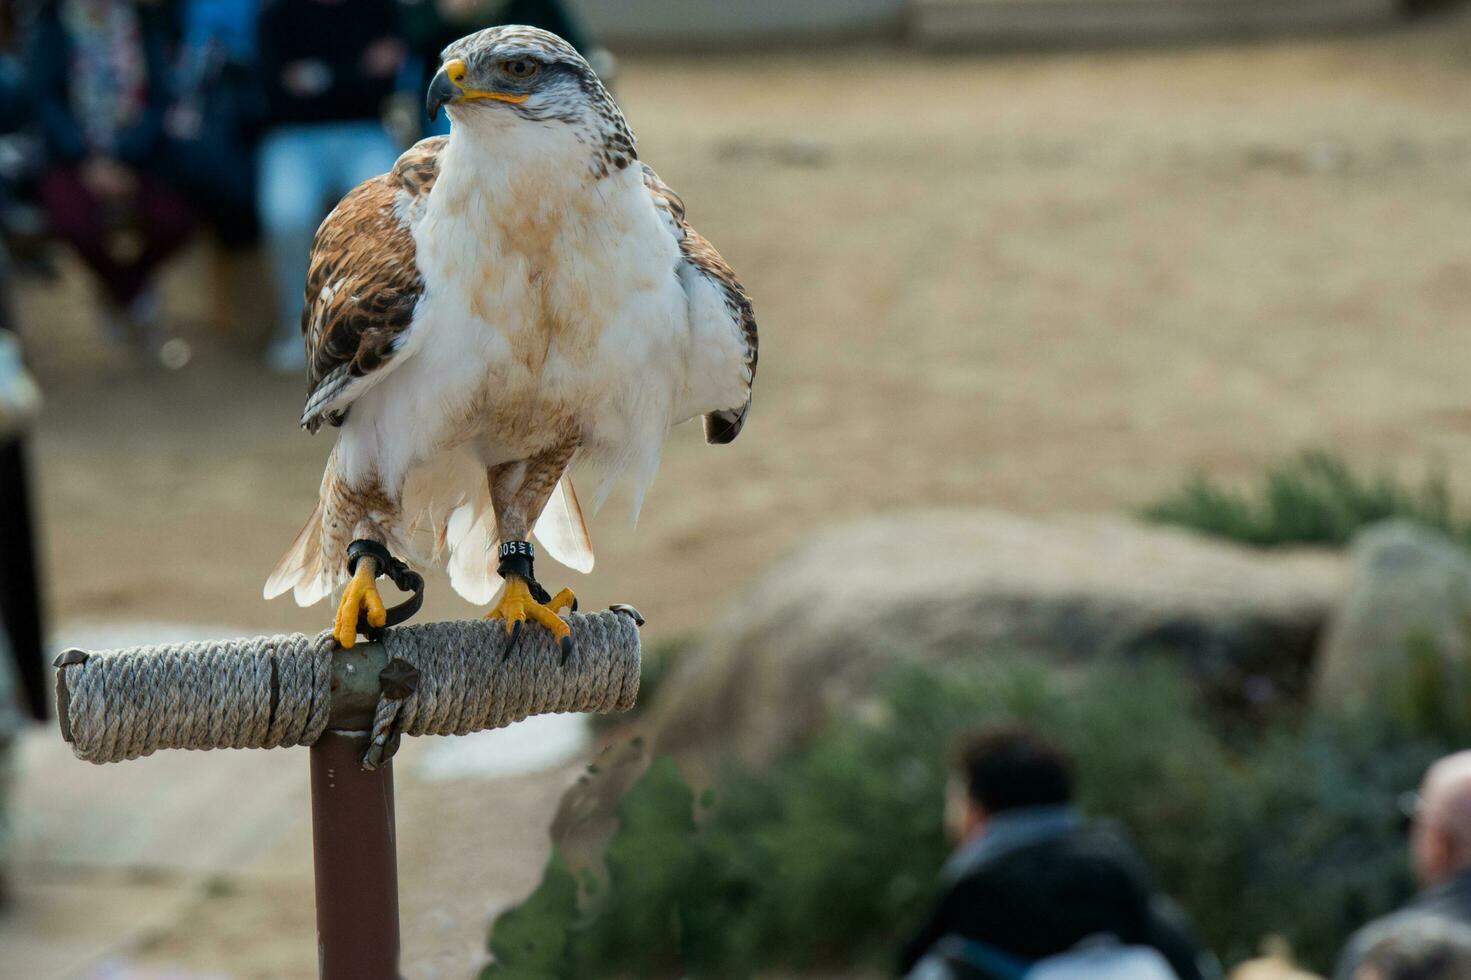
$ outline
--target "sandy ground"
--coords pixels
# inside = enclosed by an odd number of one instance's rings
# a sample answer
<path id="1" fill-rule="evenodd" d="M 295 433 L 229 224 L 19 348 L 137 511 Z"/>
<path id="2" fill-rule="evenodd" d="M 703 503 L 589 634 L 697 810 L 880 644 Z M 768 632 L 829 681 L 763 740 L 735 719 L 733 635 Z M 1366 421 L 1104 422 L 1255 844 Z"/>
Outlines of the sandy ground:
<path id="1" fill-rule="evenodd" d="M 747 431 L 733 447 L 705 448 L 693 426 L 676 431 L 637 530 L 616 498 L 594 524 L 599 569 L 586 579 L 545 569 L 547 585 L 572 584 L 591 605 L 631 600 L 648 614 L 650 639 L 698 628 L 808 529 L 851 515 L 898 507 L 975 504 L 1033 512 L 1135 508 L 1198 467 L 1239 477 L 1305 445 L 1335 447 L 1356 461 L 1414 472 L 1437 463 L 1471 495 L 1471 329 L 1471 114 L 1471 23 L 1462 17 L 1375 36 L 1168 51 L 955 58 L 877 50 L 628 62 L 620 94 L 648 159 L 686 199 L 691 217 L 742 274 L 756 300 L 763 338 L 755 408 Z M 35 446 L 54 614 L 60 623 L 149 619 L 238 624 L 259 631 L 321 628 L 330 612 L 261 602 L 259 584 L 309 511 L 329 443 L 294 429 L 303 382 L 266 375 L 252 358 L 195 331 L 197 359 L 177 374 L 146 370 L 98 343 L 75 279 L 64 286 L 28 288 L 23 298 L 26 329 L 50 400 Z M 310 969 L 309 883 L 299 862 L 285 873 L 232 869 L 229 893 L 190 907 L 195 927 L 163 926 L 147 934 L 150 960 L 264 976 Z M 433 893 L 463 913 L 464 947 L 479 944 L 482 915 L 505 891 L 463 874 Z M 540 782 L 534 792 L 483 784 L 480 795 L 522 792 L 514 816 L 539 830 L 555 794 Z M 182 313 L 198 310 L 203 261 L 182 263 L 169 285 Z M 544 853 L 533 847 L 513 861 L 494 832 L 479 839 L 529 883 Z M 53 855 L 31 865 L 37 882 L 87 874 Z M 472 613 L 432 579 L 430 615 Z M 253 917 L 290 908 L 286 923 L 263 939 Z M 405 868 L 406 895 L 434 891 L 413 866 Z M 27 790 L 37 808 L 65 801 L 42 787 Z M 445 822 L 437 846 L 474 825 Z M 272 961 L 280 947 L 307 955 Z"/>

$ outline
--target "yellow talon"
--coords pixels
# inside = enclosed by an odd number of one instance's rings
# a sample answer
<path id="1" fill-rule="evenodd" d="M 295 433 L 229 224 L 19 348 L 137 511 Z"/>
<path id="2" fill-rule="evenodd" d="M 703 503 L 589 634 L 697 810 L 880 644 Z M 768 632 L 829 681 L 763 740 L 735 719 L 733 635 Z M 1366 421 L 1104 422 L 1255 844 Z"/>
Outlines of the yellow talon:
<path id="1" fill-rule="evenodd" d="M 518 576 L 509 575 L 499 601 L 486 615 L 487 619 L 498 618 L 503 620 L 506 632 L 510 635 L 515 629 L 517 624 L 523 623 L 529 618 L 547 628 L 558 642 L 571 635 L 571 626 L 557 614 L 556 610 L 564 608 L 570 609 L 575 602 L 575 595 L 568 589 L 563 589 L 545 605 L 534 600 L 527 582 Z"/>
<path id="2" fill-rule="evenodd" d="M 365 613 L 367 622 L 371 627 L 381 627 L 386 624 L 387 612 L 374 582 L 377 563 L 368 557 L 358 562 L 357 570 L 344 592 L 334 620 L 333 635 L 340 646 L 348 650 L 354 646 L 358 632 L 359 613 Z"/>

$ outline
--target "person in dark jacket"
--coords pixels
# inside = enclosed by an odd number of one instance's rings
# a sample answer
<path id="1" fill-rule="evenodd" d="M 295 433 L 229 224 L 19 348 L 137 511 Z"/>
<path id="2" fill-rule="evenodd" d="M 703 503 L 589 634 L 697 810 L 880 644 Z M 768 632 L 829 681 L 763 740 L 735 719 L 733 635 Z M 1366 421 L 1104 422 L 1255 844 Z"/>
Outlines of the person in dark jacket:
<path id="1" fill-rule="evenodd" d="M 907 974 L 942 944 L 958 941 L 978 954 L 950 975 L 999 980 L 1008 972 L 982 963 L 1027 964 L 1077 948 L 1083 941 L 1106 936 L 1122 945 L 1157 949 L 1181 980 L 1199 980 L 1219 974 L 1212 958 L 1202 954 L 1181 913 L 1155 890 L 1143 861 L 1119 830 L 1106 823 L 1085 819 L 1072 804 L 1072 762 L 1059 748 L 1023 728 L 996 728 L 973 734 L 960 742 L 946 820 L 959 845 L 941 871 L 940 893 L 928 917 L 900 954 L 900 972 Z"/>
<path id="2" fill-rule="evenodd" d="M 151 286 L 157 267 L 187 241 L 193 219 L 183 197 L 160 176 L 169 166 L 162 122 L 172 96 L 168 85 L 167 30 L 159 10 L 127 0 L 55 0 L 43 6 L 31 35 L 27 61 L 31 96 L 49 160 L 39 190 L 54 234 L 68 242 L 99 279 L 108 323 L 114 332 L 142 334 L 151 341 L 156 330 L 157 305 Z"/>
<path id="3" fill-rule="evenodd" d="M 1462 751 L 1440 759 L 1429 768 L 1417 794 L 1410 794 L 1406 808 L 1411 821 L 1411 865 L 1422 890 L 1400 910 L 1364 926 L 1353 935 L 1341 953 L 1334 980 L 1354 980 L 1360 963 L 1377 940 L 1418 919 L 1440 919 L 1471 926 L 1471 751 Z"/>

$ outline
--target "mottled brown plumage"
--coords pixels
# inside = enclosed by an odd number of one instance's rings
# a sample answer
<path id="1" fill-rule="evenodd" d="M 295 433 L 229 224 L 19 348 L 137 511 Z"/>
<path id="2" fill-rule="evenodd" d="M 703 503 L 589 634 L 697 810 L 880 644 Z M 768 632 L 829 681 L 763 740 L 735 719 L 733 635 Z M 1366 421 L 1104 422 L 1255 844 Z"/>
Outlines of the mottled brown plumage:
<path id="1" fill-rule="evenodd" d="M 438 175 L 438 157 L 447 137 L 425 139 L 403 155 L 391 172 L 366 181 L 347 195 L 319 227 L 314 243 L 306 285 L 302 325 L 308 356 L 308 400 L 300 424 L 314 433 L 324 421 L 340 426 L 347 410 L 330 407 L 356 382 L 380 368 L 393 356 L 413 320 L 413 312 L 423 292 L 423 279 L 417 267 L 414 242 L 409 224 L 402 220 L 399 209 L 421 208 Z"/>

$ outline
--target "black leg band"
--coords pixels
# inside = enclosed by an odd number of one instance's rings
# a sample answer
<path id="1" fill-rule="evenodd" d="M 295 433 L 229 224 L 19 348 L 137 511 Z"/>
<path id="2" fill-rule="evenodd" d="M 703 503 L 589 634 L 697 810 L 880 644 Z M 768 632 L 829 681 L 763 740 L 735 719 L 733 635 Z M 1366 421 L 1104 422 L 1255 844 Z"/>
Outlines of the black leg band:
<path id="1" fill-rule="evenodd" d="M 499 565 L 497 570 L 499 575 L 504 578 L 514 575 L 526 581 L 533 599 L 543 605 L 550 601 L 550 595 L 536 580 L 534 574 L 534 547 L 530 542 L 522 540 L 503 541 L 498 548 Z"/>

